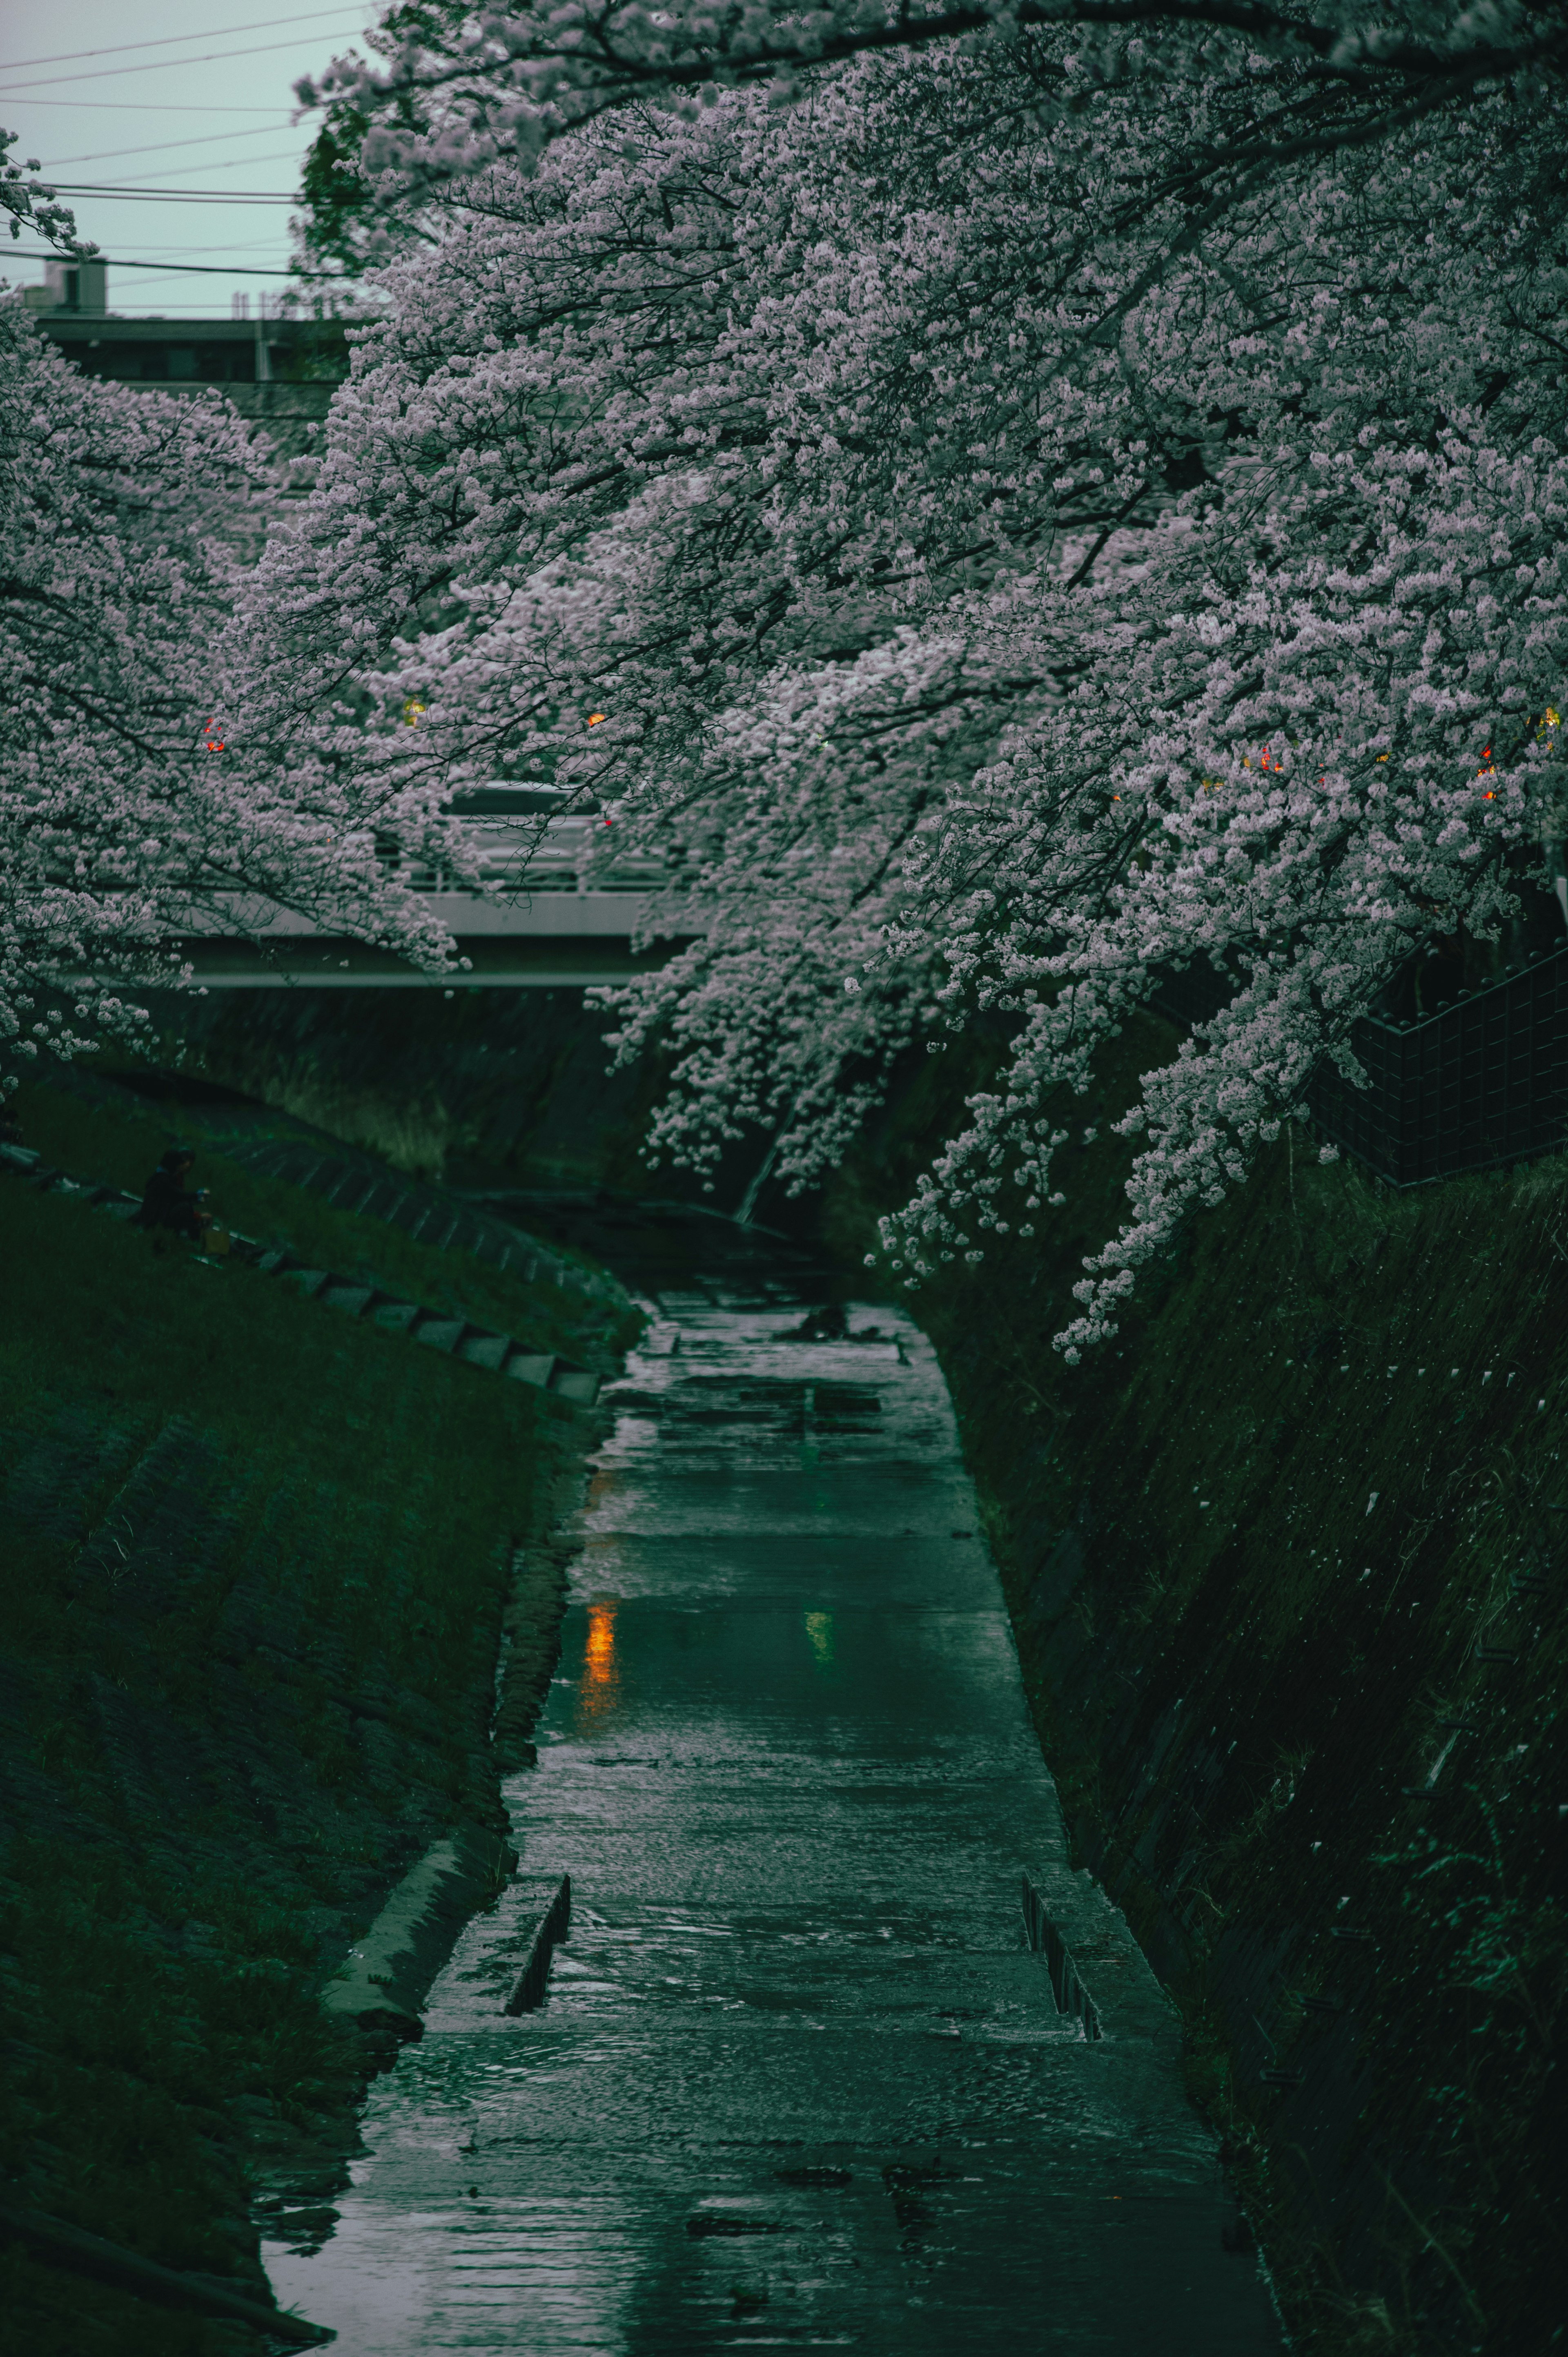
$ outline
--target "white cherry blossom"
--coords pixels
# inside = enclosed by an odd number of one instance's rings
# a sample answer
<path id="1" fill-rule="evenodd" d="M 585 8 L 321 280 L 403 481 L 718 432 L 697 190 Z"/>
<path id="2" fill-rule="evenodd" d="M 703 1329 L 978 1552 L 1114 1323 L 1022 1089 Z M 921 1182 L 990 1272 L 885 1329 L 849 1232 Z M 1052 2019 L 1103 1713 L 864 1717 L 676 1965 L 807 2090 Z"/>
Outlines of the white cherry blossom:
<path id="1" fill-rule="evenodd" d="M 333 102 L 374 122 L 363 165 L 381 204 L 412 188 L 422 231 L 380 274 L 389 316 L 360 337 L 316 488 L 267 557 L 243 619 L 254 742 L 374 791 L 405 829 L 435 831 L 453 784 L 542 761 L 612 802 L 612 844 L 662 852 L 672 884 L 650 925 L 674 954 L 618 996 L 622 1055 L 667 1039 L 675 1077 L 651 1146 L 704 1169 L 752 1124 L 773 1133 L 775 1172 L 803 1186 L 841 1156 L 898 1055 L 988 1019 L 1007 1033 L 1001 1069 L 881 1240 L 905 1282 L 1050 1220 L 1070 1092 L 1165 966 L 1223 962 L 1235 1000 L 1145 1081 L 1120 1126 L 1138 1140 L 1126 1225 L 1086 1267 L 1067 1353 L 1112 1332 L 1117 1305 L 1189 1208 L 1218 1201 L 1283 1120 L 1410 951 L 1433 931 L 1494 929 L 1568 825 L 1562 770 L 1568 282 L 1557 20 L 1528 9 L 1283 16 L 1263 9 L 1069 6 L 958 24 L 865 11 L 408 13 L 379 67 L 339 70 Z"/>
<path id="2" fill-rule="evenodd" d="M 6 753 L 0 777 L 0 1068 L 10 1077 L 42 1050 L 69 1053 L 102 1032 L 137 1028 L 136 987 L 179 977 L 178 942 L 200 928 L 252 929 L 279 904 L 437 964 L 450 949 L 415 898 L 384 873 L 359 781 L 307 768 L 284 773 L 248 758 L 231 725 L 232 673 L 224 638 L 245 571 L 243 535 L 259 536 L 273 493 L 267 453 L 229 407 L 85 379 L 48 342 L 17 302 L 0 300 L 0 724 Z"/>

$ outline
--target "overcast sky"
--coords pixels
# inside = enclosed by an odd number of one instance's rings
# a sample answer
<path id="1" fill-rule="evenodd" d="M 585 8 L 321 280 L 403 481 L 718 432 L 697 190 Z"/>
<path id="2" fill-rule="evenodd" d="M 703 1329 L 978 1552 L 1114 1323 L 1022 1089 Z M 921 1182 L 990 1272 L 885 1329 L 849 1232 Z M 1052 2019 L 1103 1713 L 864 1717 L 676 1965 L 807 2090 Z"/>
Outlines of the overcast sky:
<path id="1" fill-rule="evenodd" d="M 112 312 L 189 317 L 230 317 L 231 294 L 280 290 L 287 285 L 289 205 L 314 129 L 313 118 L 293 124 L 292 83 L 303 73 L 319 70 L 381 13 L 375 0 L 344 0 L 336 7 L 292 0 L 52 0 L 48 7 L 8 8 L 0 39 L 0 124 L 21 135 L 13 161 L 37 156 L 76 214 L 79 229 L 110 257 L 109 303 Z M 0 268 L 14 285 L 41 282 L 44 263 L 21 256 L 0 240 Z M 166 192 L 145 196 L 75 193 L 71 185 Z M 175 262 L 205 265 L 214 275 L 176 272 Z M 117 257 L 160 266 L 114 270 Z M 20 249 L 36 252 L 40 242 L 24 230 Z M 242 274 L 270 266 L 278 276 Z M 255 191 L 285 201 L 254 202 Z"/>

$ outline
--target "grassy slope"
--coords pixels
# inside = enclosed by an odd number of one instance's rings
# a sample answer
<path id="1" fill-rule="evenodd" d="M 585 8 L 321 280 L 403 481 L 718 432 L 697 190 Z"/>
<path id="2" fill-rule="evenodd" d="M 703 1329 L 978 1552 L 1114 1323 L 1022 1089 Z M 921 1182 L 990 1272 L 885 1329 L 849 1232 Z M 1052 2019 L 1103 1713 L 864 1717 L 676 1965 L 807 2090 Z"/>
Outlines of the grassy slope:
<path id="1" fill-rule="evenodd" d="M 514 1268 L 502 1272 L 471 1255 L 423 1245 L 386 1222 L 338 1213 L 311 1192 L 263 1176 L 201 1144 L 188 1184 L 208 1187 L 216 1217 L 240 1232 L 270 1243 L 281 1243 L 342 1274 L 406 1289 L 412 1298 L 573 1356 L 585 1339 L 580 1298 L 542 1279 L 530 1284 Z M 134 1114 L 98 1107 L 44 1085 L 24 1085 L 15 1101 L 27 1142 L 68 1172 L 139 1191 L 176 1131 L 157 1114 Z M 608 1338 L 613 1348 L 630 1336 L 629 1319 Z"/>
<path id="2" fill-rule="evenodd" d="M 485 1731 L 510 1545 L 536 1530 L 583 1429 L 558 1403 L 319 1308 L 241 1266 L 203 1265 L 182 1248 L 0 1178 L 0 1256 L 8 1274 L 0 1337 L 0 1507 L 5 1532 L 0 1766 L 6 2062 L 0 2095 L 5 2193 L 179 2266 L 257 2279 L 244 2207 L 244 2135 L 257 2120 L 309 2126 L 351 2096 L 363 2063 L 324 2026 L 313 1996 L 413 1857 L 458 1820 L 502 1831 Z M 272 1225 L 340 1269 L 363 1263 L 409 1289 L 531 1333 L 562 1308 L 477 1263 L 440 1255 L 210 1158 L 209 1182 L 236 1224 Z M 247 2341 L 10 2256 L 0 2258 L 0 2304 L 34 2357 L 228 2350 Z M 30 1092 L 24 1114 L 31 1143 L 96 1176 L 139 1182 L 163 1134 Z M 605 1356 L 612 1338 L 571 1329 L 573 1354 Z"/>
<path id="3" fill-rule="evenodd" d="M 1306 2349 L 1538 2352 L 1561 2343 L 1552 2058 L 1568 1984 L 1560 1805 L 1568 1796 L 1563 1695 L 1568 1504 L 1568 1161 L 1399 1194 L 1282 1140 L 1239 1196 L 1192 1221 L 1171 1261 L 1146 1272 L 1122 1336 L 1075 1371 L 1052 1351 L 1084 1254 L 1116 1226 L 1124 1162 L 1114 1142 L 1070 1149 L 1069 1204 L 1043 1246 L 993 1245 L 981 1270 L 910 1297 L 940 1348 L 1004 1570 L 1036 1717 L 1075 1831 L 1189 2009 L 1195 2081 L 1228 2138 Z M 922 1070 L 832 1192 L 829 1229 L 857 1260 L 874 1211 L 903 1198 L 922 1138 L 965 1076 Z M 1062 1107 L 1064 1127 L 1115 1116 L 1137 1069 L 1170 1054 L 1170 1036 L 1151 1021 L 1133 1028 L 1100 1096 Z M 1271 2087 L 1261 2071 L 1299 2065 L 1300 2089 Z M 1371 1929 L 1373 1944 L 1331 1942 L 1331 1924 Z M 1339 2018 L 1303 2009 L 1312 1994 L 1347 2007 Z M 1482 1659 L 1480 1644 L 1520 1650 L 1517 1662 Z M 1433 1799 L 1410 1799 L 1441 1760 Z"/>

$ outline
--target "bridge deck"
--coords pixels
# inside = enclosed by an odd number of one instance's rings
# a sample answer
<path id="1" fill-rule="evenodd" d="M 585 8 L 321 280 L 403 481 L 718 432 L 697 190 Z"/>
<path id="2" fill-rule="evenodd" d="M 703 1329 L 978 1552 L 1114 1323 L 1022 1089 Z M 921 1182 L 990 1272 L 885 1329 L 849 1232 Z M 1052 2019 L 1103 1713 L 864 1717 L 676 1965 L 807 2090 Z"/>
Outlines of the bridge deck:
<path id="1" fill-rule="evenodd" d="M 422 896 L 453 935 L 469 972 L 432 975 L 348 936 L 330 934 L 295 912 L 236 901 L 232 931 L 214 919 L 179 944 L 199 983 L 206 988 L 329 987 L 579 987 L 616 982 L 662 962 L 666 949 L 633 952 L 630 941 L 648 904 L 647 889 L 578 890 L 552 880 L 544 888 L 503 898 L 437 889 Z"/>

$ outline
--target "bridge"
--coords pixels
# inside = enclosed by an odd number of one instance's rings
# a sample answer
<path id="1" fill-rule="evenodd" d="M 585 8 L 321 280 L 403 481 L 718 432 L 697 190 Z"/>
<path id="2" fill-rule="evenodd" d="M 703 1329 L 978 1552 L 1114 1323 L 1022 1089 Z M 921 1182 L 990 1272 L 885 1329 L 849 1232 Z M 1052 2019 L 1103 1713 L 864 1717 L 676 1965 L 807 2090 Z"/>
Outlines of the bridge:
<path id="1" fill-rule="evenodd" d="M 539 784 L 486 788 L 453 804 L 482 889 L 461 888 L 450 874 L 431 868 L 410 867 L 404 877 L 451 932 L 468 970 L 434 974 L 276 906 L 236 901 L 232 931 L 214 923 L 182 942 L 196 982 L 206 988 L 333 987 L 561 988 L 615 983 L 662 962 L 666 947 L 633 953 L 631 940 L 650 897 L 668 878 L 663 864 L 646 858 L 617 862 L 585 884 L 581 871 L 591 831 L 603 823 L 594 813 L 560 813 L 561 793 Z"/>

